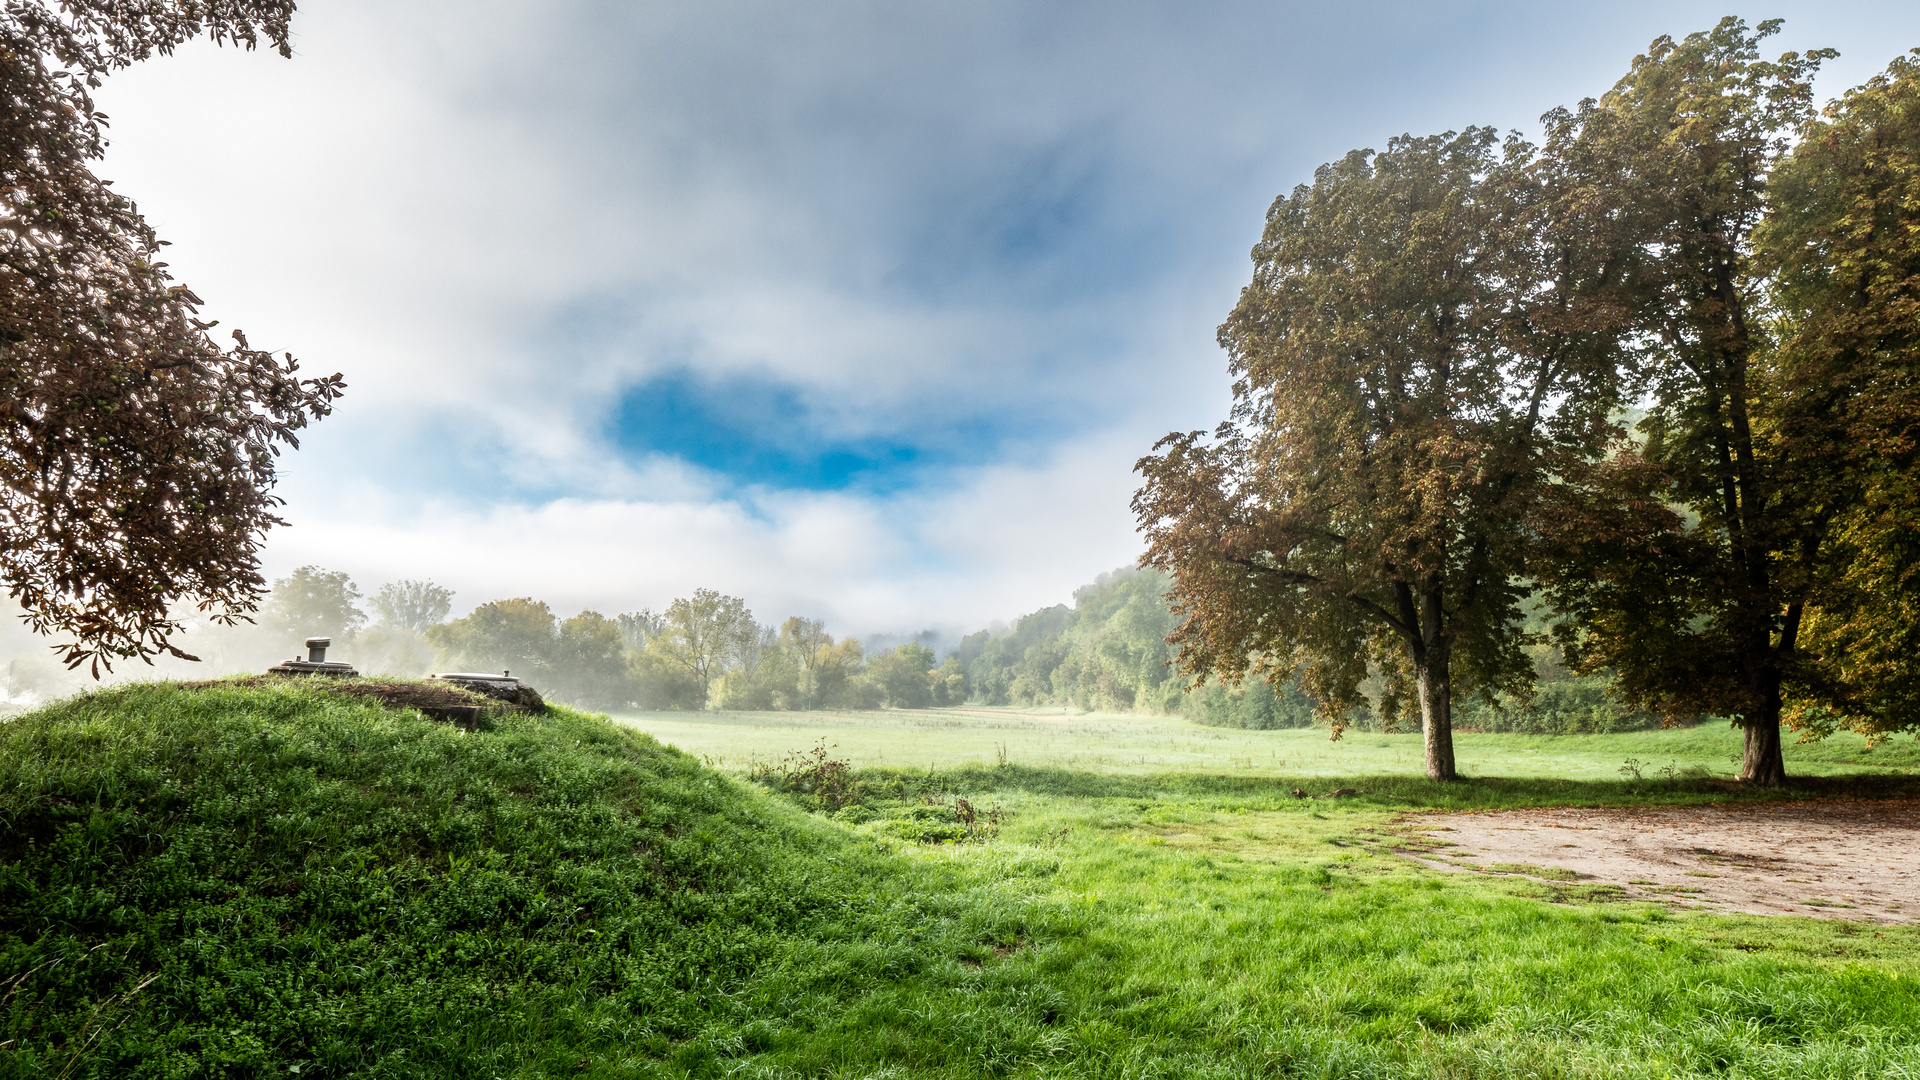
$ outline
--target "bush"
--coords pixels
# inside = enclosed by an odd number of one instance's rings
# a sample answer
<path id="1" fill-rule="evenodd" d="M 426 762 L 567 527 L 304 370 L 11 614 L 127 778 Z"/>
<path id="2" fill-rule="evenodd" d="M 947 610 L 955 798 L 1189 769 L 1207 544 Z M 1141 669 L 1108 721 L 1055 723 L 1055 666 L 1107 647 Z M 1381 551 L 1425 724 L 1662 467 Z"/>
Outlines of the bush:
<path id="1" fill-rule="evenodd" d="M 1609 733 L 1657 729 L 1663 725 L 1658 716 L 1625 708 L 1609 696 L 1607 677 L 1596 675 L 1541 682 L 1532 701 L 1525 706 L 1505 701 L 1499 709 L 1479 699 L 1456 703 L 1454 720 L 1457 731 L 1556 735 L 1560 734 Z"/>
<path id="2" fill-rule="evenodd" d="M 1182 716 L 1191 721 L 1212 726 L 1260 730 L 1268 730 L 1311 727 L 1314 723 L 1313 704 L 1291 681 L 1277 690 L 1264 681 L 1249 680 L 1244 686 L 1231 687 L 1210 683 L 1187 695 L 1181 703 Z"/>

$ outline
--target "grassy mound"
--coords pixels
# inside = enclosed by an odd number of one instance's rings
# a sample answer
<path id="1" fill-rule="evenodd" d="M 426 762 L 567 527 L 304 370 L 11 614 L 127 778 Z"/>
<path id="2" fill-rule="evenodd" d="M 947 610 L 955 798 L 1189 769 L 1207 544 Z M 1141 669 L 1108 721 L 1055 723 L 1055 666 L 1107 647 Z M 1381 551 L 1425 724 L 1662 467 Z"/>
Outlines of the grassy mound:
<path id="1" fill-rule="evenodd" d="M 299 679 L 275 685 L 142 686 L 76 698 L 0 725 L 0 1076 L 399 1076 L 578 1075 L 702 1071 L 715 1054 L 769 1049 L 783 1023 L 844 985 L 905 974 L 957 949 L 991 947 L 994 928 L 962 923 L 885 885 L 899 873 L 897 856 L 704 769 L 694 759 L 603 720 L 557 709 L 542 717 L 506 717 L 473 734 Z"/>

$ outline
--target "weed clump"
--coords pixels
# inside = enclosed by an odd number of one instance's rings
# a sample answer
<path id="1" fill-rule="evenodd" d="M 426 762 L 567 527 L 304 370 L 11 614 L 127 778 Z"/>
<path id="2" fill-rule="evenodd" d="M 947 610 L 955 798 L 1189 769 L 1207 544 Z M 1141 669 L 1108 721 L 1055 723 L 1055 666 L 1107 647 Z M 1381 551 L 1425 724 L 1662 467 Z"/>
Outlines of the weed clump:
<path id="1" fill-rule="evenodd" d="M 750 772 L 751 779 L 771 790 L 792 797 L 806 808 L 832 812 L 860 803 L 866 794 L 866 785 L 857 777 L 848 760 L 832 758 L 830 748 L 823 740 L 811 750 L 787 752 L 774 762 L 756 764 Z"/>
<path id="2" fill-rule="evenodd" d="M 889 777 L 871 785 L 859 776 L 847 760 L 834 758 L 824 739 L 809 751 L 789 751 L 772 763 L 759 763 L 749 772 L 752 779 L 768 789 L 786 796 L 802 808 L 829 815 L 836 820 L 851 825 L 873 825 L 880 834 L 922 843 L 985 841 L 998 835 L 1004 812 L 997 802 L 980 810 L 966 798 L 909 787 L 900 777 Z"/>

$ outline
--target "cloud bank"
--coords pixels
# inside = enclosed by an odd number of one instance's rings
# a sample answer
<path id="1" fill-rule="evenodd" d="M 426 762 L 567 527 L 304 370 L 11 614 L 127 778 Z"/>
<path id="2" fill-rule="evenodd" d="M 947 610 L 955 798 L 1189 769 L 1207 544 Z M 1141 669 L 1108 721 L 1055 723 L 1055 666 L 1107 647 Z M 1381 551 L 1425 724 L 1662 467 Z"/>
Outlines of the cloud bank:
<path id="1" fill-rule="evenodd" d="M 259 345 L 293 350 L 313 370 L 346 372 L 351 394 L 284 464 L 290 528 L 274 533 L 266 557 L 275 574 L 309 562 L 352 572 L 365 588 L 401 576 L 432 577 L 459 589 L 459 605 L 532 594 L 564 610 L 653 607 L 700 584 L 746 596 L 763 619 L 819 614 L 843 634 L 975 626 L 1069 598 L 1072 587 L 1138 554 L 1128 509 L 1132 463 L 1165 431 L 1212 425 L 1224 411 L 1228 387 L 1211 330 L 1232 304 L 1267 202 L 1349 148 L 1478 122 L 1527 129 L 1541 110 L 1604 90 L 1652 36 L 1710 27 L 1718 7 L 1651 2 L 1585 10 L 1517 4 L 813 4 L 425 3 L 401 7 L 343 0 L 300 13 L 294 61 L 195 46 L 116 76 L 101 96 L 115 128 L 106 169 L 173 244 L 174 270 Z M 1920 15 L 1900 5 L 1787 4 L 1782 48 L 1836 44 L 1846 53 L 1823 87 L 1837 92 L 1920 40 Z"/>

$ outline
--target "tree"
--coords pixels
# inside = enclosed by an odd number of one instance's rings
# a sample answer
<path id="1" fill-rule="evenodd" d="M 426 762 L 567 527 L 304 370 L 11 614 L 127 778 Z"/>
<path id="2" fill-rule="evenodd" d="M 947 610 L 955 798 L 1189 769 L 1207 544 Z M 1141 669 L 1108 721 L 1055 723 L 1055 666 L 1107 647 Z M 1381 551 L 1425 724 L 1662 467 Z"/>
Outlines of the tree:
<path id="1" fill-rule="evenodd" d="M 275 458 L 307 422 L 326 416 L 344 386 L 339 375 L 301 380 L 295 360 L 252 348 L 237 329 L 230 347 L 214 343 L 194 292 L 172 281 L 158 253 L 162 244 L 131 202 L 93 174 L 89 164 L 105 153 L 104 121 L 89 97 L 105 75 L 199 36 L 252 49 L 263 38 L 286 56 L 290 0 L 130 5 L 102 0 L 19 0 L 0 13 L 0 355 L 0 578 L 35 632 L 72 635 L 59 649 L 69 666 L 89 664 L 95 677 L 115 659 L 185 654 L 167 640 L 183 624 L 168 612 L 174 601 L 187 596 L 228 625 L 257 610 L 266 590 L 256 557 L 265 532 L 276 524 Z"/>
<path id="2" fill-rule="evenodd" d="M 379 622 L 389 626 L 423 633 L 430 627 L 444 620 L 449 613 L 454 592 L 429 580 L 405 579 L 383 585 L 371 602 Z"/>
<path id="3" fill-rule="evenodd" d="M 644 608 L 636 612 L 626 613 L 615 616 L 615 620 L 627 645 L 635 649 L 645 649 L 652 640 L 664 631 L 665 623 L 664 617 Z"/>
<path id="4" fill-rule="evenodd" d="M 932 703 L 930 675 L 934 668 L 935 656 L 933 650 L 917 642 L 908 642 L 896 648 L 881 652 L 868 659 L 867 675 L 884 693 L 887 704 L 895 708 L 929 709 Z"/>
<path id="5" fill-rule="evenodd" d="M 1574 208 L 1555 198 L 1557 178 L 1527 144 L 1473 128 L 1462 133 L 1393 140 L 1383 154 L 1357 150 L 1272 204 L 1249 286 L 1219 333 L 1235 379 L 1233 419 L 1214 432 L 1169 435 L 1137 464 L 1145 482 L 1132 503 L 1149 548 L 1142 561 L 1173 575 L 1180 668 L 1189 675 L 1300 681 L 1338 736 L 1370 670 L 1384 678 L 1380 709 L 1390 724 L 1410 698 L 1419 705 L 1430 777 L 1456 778 L 1450 711 L 1456 694 L 1528 691 L 1533 673 L 1519 626 L 1531 524 L 1546 485 L 1596 457 L 1612 429 L 1606 418 L 1619 399 L 1611 371 L 1619 322 L 1607 297 L 1615 257 Z"/>
<path id="6" fill-rule="evenodd" d="M 726 596 L 705 588 L 695 590 L 693 597 L 674 599 L 664 614 L 664 627 L 655 642 L 662 654 L 693 676 L 699 687 L 701 708 L 705 706 L 712 681 L 724 673 L 734 659 L 743 637 L 743 627 L 754 625 L 751 613 L 741 598 Z"/>
<path id="7" fill-rule="evenodd" d="M 965 703 L 968 695 L 968 685 L 964 667 L 958 659 L 950 656 L 937 668 L 928 673 L 931 702 L 932 706 L 957 706 Z"/>
<path id="8" fill-rule="evenodd" d="M 1639 448 L 1625 448 L 1579 492 L 1588 507 L 1560 522 L 1560 552 L 1543 570 L 1554 606 L 1568 617 L 1557 634 L 1577 671 L 1614 670 L 1616 691 L 1630 704 L 1661 714 L 1727 714 L 1746 731 L 1741 777 L 1775 787 L 1786 779 L 1780 741 L 1783 689 L 1801 662 L 1800 635 L 1832 556 L 1831 533 L 1855 495 L 1832 465 L 1844 426 L 1821 416 L 1833 400 L 1792 349 L 1775 353 L 1767 325 L 1769 283 L 1755 247 L 1772 173 L 1811 114 L 1811 77 L 1830 50 L 1760 62 L 1758 43 L 1778 29 L 1778 20 L 1748 27 L 1732 18 L 1680 42 L 1660 37 L 1606 96 L 1554 118 L 1558 145 L 1591 187 L 1612 192 L 1636 253 L 1631 290 L 1651 398 Z"/>
<path id="9" fill-rule="evenodd" d="M 299 642 L 309 637 L 328 636 L 339 646 L 350 642 L 367 620 L 358 606 L 361 593 L 347 574 L 309 565 L 298 568 L 287 577 L 276 580 L 262 613 L 264 627 L 284 640 Z"/>
<path id="10" fill-rule="evenodd" d="M 1756 260 L 1771 282 L 1779 344 L 1771 359 L 1773 433 L 1798 468 L 1790 498 L 1823 508 L 1831 515 L 1785 686 L 1785 720 L 1815 737 L 1845 726 L 1873 738 L 1920 726 L 1920 470 L 1916 470 L 1920 431 L 1920 257 L 1920 49 L 1828 108 L 1770 178 L 1768 219 L 1756 233 Z"/>
<path id="11" fill-rule="evenodd" d="M 627 655 L 627 677 L 632 703 L 641 710 L 700 709 L 705 700 L 695 678 L 683 668 L 653 651 L 629 648 Z"/>
<path id="12" fill-rule="evenodd" d="M 613 708 L 626 704 L 630 697 L 629 670 L 626 645 L 617 622 L 589 610 L 560 623 L 549 657 L 547 676 L 553 695 L 571 703 L 592 708 Z"/>
<path id="13" fill-rule="evenodd" d="M 729 650 L 729 665 L 750 678 L 760 671 L 764 660 L 780 657 L 777 628 L 759 625 L 748 612 L 732 626 Z"/>
<path id="14" fill-rule="evenodd" d="M 522 678 L 538 679 L 553 661 L 556 638 L 555 618 L 547 604 L 524 597 L 484 603 L 464 618 L 432 626 L 425 634 L 445 670 L 485 671 L 520 671 Z"/>
<path id="15" fill-rule="evenodd" d="M 878 708 L 880 698 L 873 687 L 860 677 L 864 669 L 865 659 L 862 643 L 856 638 L 848 637 L 835 642 L 829 637 L 826 644 L 816 654 L 807 689 L 806 708 Z"/>
<path id="16" fill-rule="evenodd" d="M 779 632 L 779 647 L 795 660 L 798 670 L 796 707 L 803 709 L 818 708 L 829 689 L 825 683 L 843 682 L 847 674 L 840 665 L 835 665 L 834 638 L 826 632 L 824 621 L 792 616 L 783 623 Z"/>

